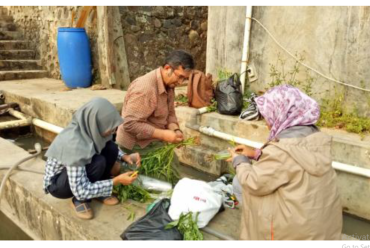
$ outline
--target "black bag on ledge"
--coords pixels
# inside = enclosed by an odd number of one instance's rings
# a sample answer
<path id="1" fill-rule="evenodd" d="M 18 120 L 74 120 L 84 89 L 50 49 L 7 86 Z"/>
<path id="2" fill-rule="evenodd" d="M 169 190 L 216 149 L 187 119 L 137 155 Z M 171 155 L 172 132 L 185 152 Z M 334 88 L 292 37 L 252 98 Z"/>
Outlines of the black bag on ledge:
<path id="1" fill-rule="evenodd" d="M 243 106 L 243 97 L 241 89 L 241 83 L 238 75 L 235 73 L 226 80 L 221 81 L 217 83 L 215 94 L 215 98 L 217 102 L 217 109 L 220 114 L 231 115 L 238 115 L 241 113 Z"/>
<path id="2" fill-rule="evenodd" d="M 144 216 L 132 224 L 120 235 L 123 240 L 182 240 L 183 238 L 182 234 L 178 230 L 177 228 L 165 229 L 165 226 L 169 223 L 173 221 L 169 215 L 168 211 L 170 204 L 170 200 L 166 198 L 160 201 Z"/>

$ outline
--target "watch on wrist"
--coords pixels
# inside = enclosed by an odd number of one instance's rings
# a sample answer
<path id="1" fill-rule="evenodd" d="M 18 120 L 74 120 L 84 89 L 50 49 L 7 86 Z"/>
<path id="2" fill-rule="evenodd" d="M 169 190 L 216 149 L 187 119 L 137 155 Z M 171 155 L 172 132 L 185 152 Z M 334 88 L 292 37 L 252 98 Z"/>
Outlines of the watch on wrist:
<path id="1" fill-rule="evenodd" d="M 179 131 L 182 133 L 183 133 L 181 129 L 175 129 L 174 132 Z"/>

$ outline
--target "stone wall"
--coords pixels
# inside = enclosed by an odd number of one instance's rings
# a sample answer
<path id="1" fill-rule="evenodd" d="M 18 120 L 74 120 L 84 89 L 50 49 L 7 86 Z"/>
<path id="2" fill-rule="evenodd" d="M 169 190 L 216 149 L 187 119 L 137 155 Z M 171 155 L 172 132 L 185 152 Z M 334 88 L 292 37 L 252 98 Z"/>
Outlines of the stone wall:
<path id="1" fill-rule="evenodd" d="M 49 72 L 49 77 L 57 79 L 61 78 L 57 51 L 57 35 L 59 27 L 70 27 L 72 14 L 72 10 L 75 10 L 74 27 L 76 24 L 77 20 L 80 15 L 81 7 L 73 6 L 64 6 L 60 7 L 54 6 L 8 6 L 9 15 L 12 15 L 19 30 L 23 32 L 26 40 L 32 41 L 32 48 L 37 51 L 37 58 L 41 59 L 42 65 Z M 93 18 L 92 12 L 87 20 L 85 28 L 90 40 L 90 45 L 91 45 L 94 81 L 99 80 L 97 71 L 99 67 L 99 62 L 97 47 L 97 37 L 96 18 Z"/>
<path id="2" fill-rule="evenodd" d="M 133 6 L 127 7 L 120 7 L 121 18 L 130 75 L 130 79 L 132 80 L 162 65 L 167 54 L 173 50 L 178 49 L 182 49 L 191 53 L 194 57 L 197 69 L 204 71 L 205 67 L 207 39 L 207 25 L 208 7 L 173 7 L 151 6 L 141 7 Z"/>

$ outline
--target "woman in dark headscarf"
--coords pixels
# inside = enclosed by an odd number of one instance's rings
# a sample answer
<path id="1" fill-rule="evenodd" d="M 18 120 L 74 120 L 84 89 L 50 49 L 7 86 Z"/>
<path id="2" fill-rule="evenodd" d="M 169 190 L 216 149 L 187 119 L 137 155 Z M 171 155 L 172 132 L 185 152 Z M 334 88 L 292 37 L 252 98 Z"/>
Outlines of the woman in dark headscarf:
<path id="1" fill-rule="evenodd" d="M 129 177 L 134 172 L 129 172 L 118 175 L 119 167 L 118 161 L 124 161 L 130 163 L 134 160 L 137 166 L 140 166 L 140 154 L 135 154 L 130 156 L 123 153 L 112 140 L 113 135 L 118 127 L 123 121 L 118 112 L 110 102 L 103 98 L 95 98 L 77 110 L 73 117 L 71 122 L 55 139 L 51 145 L 46 155 L 48 157 L 45 169 L 44 184 L 44 191 L 58 198 L 64 199 L 72 197 L 72 205 L 78 217 L 85 219 L 89 219 L 93 218 L 93 212 L 89 205 L 92 198 L 97 198 L 107 205 L 114 205 L 118 203 L 118 199 L 112 195 L 112 187 L 119 184 L 130 185 L 138 176 Z M 111 176 L 116 176 L 112 179 L 111 180 Z"/>
<path id="2" fill-rule="evenodd" d="M 240 238 L 258 240 L 264 239 L 291 240 L 314 239 L 318 240 L 331 239 L 341 239 L 342 221 L 342 210 L 336 182 L 336 174 L 331 164 L 331 137 L 319 131 L 314 124 L 318 121 L 320 114 L 319 106 L 316 101 L 306 95 L 296 88 L 288 85 L 281 85 L 274 88 L 256 99 L 258 111 L 264 118 L 270 131 L 268 141 L 260 151 L 241 145 L 233 149 L 229 149 L 236 172 L 233 185 L 240 185 L 242 192 L 242 204 L 243 210 Z M 257 160 L 252 166 L 250 159 Z"/>

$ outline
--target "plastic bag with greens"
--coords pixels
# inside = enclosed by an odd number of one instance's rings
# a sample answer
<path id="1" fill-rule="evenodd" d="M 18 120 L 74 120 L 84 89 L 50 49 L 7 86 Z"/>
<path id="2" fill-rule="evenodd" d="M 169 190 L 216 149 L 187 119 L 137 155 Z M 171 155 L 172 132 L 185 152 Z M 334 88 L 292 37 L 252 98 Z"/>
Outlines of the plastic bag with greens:
<path id="1" fill-rule="evenodd" d="M 132 224 L 120 235 L 123 240 L 182 240 L 183 238 L 182 234 L 175 228 L 169 229 L 165 229 L 165 226 L 169 223 L 173 221 L 169 215 L 168 211 L 170 204 L 170 200 L 166 198 L 160 201 L 144 216 Z"/>

